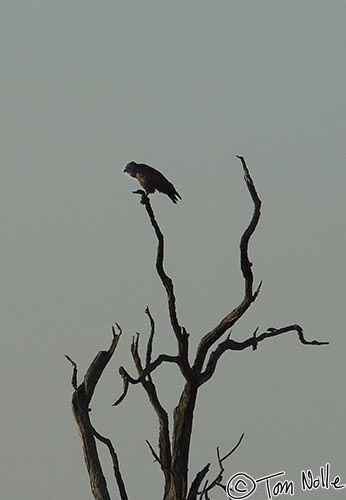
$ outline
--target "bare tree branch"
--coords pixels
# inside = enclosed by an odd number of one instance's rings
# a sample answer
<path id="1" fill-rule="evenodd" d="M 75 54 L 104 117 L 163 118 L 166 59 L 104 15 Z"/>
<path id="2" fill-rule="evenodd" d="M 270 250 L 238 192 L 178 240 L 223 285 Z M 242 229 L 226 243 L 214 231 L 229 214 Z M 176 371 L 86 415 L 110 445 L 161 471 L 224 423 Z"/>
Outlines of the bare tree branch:
<path id="1" fill-rule="evenodd" d="M 73 371 L 71 383 L 72 387 L 76 390 L 78 385 L 77 378 L 78 380 L 78 368 L 76 362 L 75 362 L 67 355 L 65 355 L 65 356 L 70 363 L 71 363 L 73 367 Z"/>
<path id="2" fill-rule="evenodd" d="M 235 324 L 251 305 L 257 297 L 261 287 L 261 282 L 254 294 L 252 291 L 253 281 L 252 264 L 249 259 L 248 254 L 248 247 L 250 239 L 256 228 L 260 217 L 261 201 L 258 195 L 248 169 L 246 165 L 245 160 L 242 156 L 237 156 L 241 161 L 244 173 L 244 179 L 253 202 L 254 208 L 253 214 L 250 223 L 243 233 L 240 244 L 240 263 L 245 285 L 245 291 L 243 300 L 240 304 L 222 319 L 220 323 L 202 338 L 199 344 L 193 368 L 194 371 L 198 373 L 202 370 L 206 356 L 210 348 L 216 341 L 220 339 L 223 334 Z"/>
<path id="3" fill-rule="evenodd" d="M 159 456 L 158 456 L 150 442 L 147 439 L 146 442 L 155 460 L 154 461 L 159 463 L 162 469 L 166 470 L 169 474 L 169 475 L 171 474 L 171 470 L 166 469 L 166 467 L 164 463 L 162 463 L 162 462 Z"/>
<path id="4" fill-rule="evenodd" d="M 267 331 L 263 333 L 257 337 L 258 343 L 266 338 L 274 337 L 281 334 L 290 332 L 295 330 L 297 332 L 300 342 L 304 345 L 327 345 L 331 342 L 327 341 L 319 341 L 315 340 L 309 341 L 305 339 L 303 329 L 300 325 L 295 324 L 291 325 L 277 329 L 275 328 L 267 328 Z"/>
<path id="5" fill-rule="evenodd" d="M 228 350 L 235 350 L 240 351 L 245 349 L 251 347 L 255 350 L 260 342 L 266 339 L 294 331 L 298 334 L 299 341 L 304 345 L 328 345 L 329 341 L 319 341 L 315 340 L 309 341 L 305 339 L 302 327 L 299 325 L 295 324 L 293 325 L 289 325 L 278 329 L 272 328 L 268 328 L 267 331 L 258 336 L 257 335 L 257 328 L 252 336 L 241 342 L 238 342 L 229 338 L 226 339 L 218 345 L 216 349 L 211 353 L 205 370 L 202 372 L 199 380 L 201 385 L 211 378 L 215 371 L 218 361 L 223 353 Z"/>
<path id="6" fill-rule="evenodd" d="M 150 364 L 151 360 L 152 352 L 153 342 L 155 331 L 155 322 L 152 316 L 148 306 L 147 306 L 145 310 L 145 312 L 148 316 L 151 328 L 150 333 L 149 339 L 147 344 L 146 361 L 146 367 Z"/>
<path id="7" fill-rule="evenodd" d="M 187 380 L 191 375 L 191 368 L 188 359 L 188 336 L 185 329 L 183 329 L 179 323 L 176 310 L 176 299 L 174 291 L 174 287 L 172 279 L 166 274 L 163 263 L 164 261 L 164 236 L 156 220 L 149 198 L 145 192 L 140 189 L 133 193 L 141 195 L 141 203 L 144 205 L 149 217 L 149 219 L 154 229 L 158 242 L 156 262 L 156 269 L 162 283 L 166 291 L 167 296 L 169 313 L 171 325 L 177 340 L 180 359 L 179 366 L 182 373 Z"/>
<path id="8" fill-rule="evenodd" d="M 207 500 L 208 497 L 208 492 L 212 490 L 216 486 L 221 486 L 224 490 L 224 486 L 220 483 L 223 479 L 224 469 L 223 463 L 235 452 L 240 445 L 243 439 L 245 434 L 243 433 L 235 446 L 234 446 L 232 450 L 222 457 L 220 455 L 219 447 L 216 448 L 219 471 L 216 477 L 210 484 L 206 483 L 202 491 L 198 493 L 202 499 L 204 495 Z M 191 500 L 195 500 L 196 497 L 192 497 Z"/>
<path id="9" fill-rule="evenodd" d="M 120 470 L 118 458 L 116 452 L 112 443 L 110 439 L 105 437 L 98 433 L 93 426 L 94 435 L 98 440 L 106 445 L 109 451 L 112 460 L 114 476 L 118 487 L 121 500 L 128 500 L 126 489 L 122 477 Z"/>
<path id="10" fill-rule="evenodd" d="M 229 458 L 237 449 L 240 445 L 245 435 L 243 432 L 237 443 L 232 450 L 225 455 L 221 460 L 221 463 Z"/>
<path id="11" fill-rule="evenodd" d="M 98 454 L 95 437 L 101 438 L 92 426 L 89 415 L 90 410 L 89 407 L 95 388 L 104 370 L 112 357 L 122 333 L 120 326 L 116 323 L 119 333 L 115 334 L 115 327 L 112 328 L 113 334 L 113 338 L 110 348 L 106 351 L 100 351 L 96 356 L 90 365 L 85 375 L 82 383 L 77 388 L 77 366 L 67 355 L 67 359 L 72 363 L 74 370 L 72 381 L 75 390 L 72 397 L 72 405 L 73 415 L 77 425 L 82 441 L 84 457 L 90 481 L 91 489 L 94 496 L 95 500 L 111 500 L 108 490 L 107 483 L 102 468 Z M 128 500 L 123 481 L 118 467 L 115 475 L 120 495 L 121 500 Z M 114 460 L 115 456 L 112 450 L 111 455 L 114 464 Z M 108 440 L 105 444 L 109 447 L 110 441 Z"/>
<path id="12" fill-rule="evenodd" d="M 120 375 L 128 379 L 129 382 L 134 385 L 141 383 L 160 365 L 165 362 L 169 363 L 173 363 L 179 365 L 180 361 L 180 356 L 176 356 L 164 354 L 160 354 L 158 357 L 145 368 L 143 370 L 141 374 L 138 378 L 133 378 L 127 371 L 124 367 L 120 367 L 119 370 Z"/>
<path id="13" fill-rule="evenodd" d="M 131 352 L 137 371 L 140 375 L 142 375 L 143 369 L 141 360 L 139 352 L 139 335 L 138 331 L 134 337 L 133 336 L 131 347 Z"/>
<path id="14" fill-rule="evenodd" d="M 88 369 L 84 378 L 84 382 L 87 397 L 90 401 L 93 395 L 96 386 L 105 368 L 112 357 L 119 340 L 122 333 L 120 326 L 116 322 L 116 326 L 119 332 L 117 335 L 115 332 L 115 328 L 113 325 L 112 328 L 113 338 L 112 343 L 108 351 L 100 351 L 95 358 Z"/>
<path id="15" fill-rule="evenodd" d="M 112 406 L 116 406 L 120 404 L 124 399 L 126 396 L 128 392 L 129 386 L 129 382 L 130 384 L 128 377 L 121 372 L 119 370 L 121 377 L 122 375 L 123 385 L 123 392 L 119 398 L 114 402 Z"/>
<path id="16" fill-rule="evenodd" d="M 172 356 L 161 355 L 152 363 L 150 363 L 144 370 L 143 368 L 139 352 L 139 334 L 137 333 L 132 342 L 131 347 L 131 351 L 136 368 L 139 375 L 139 379 L 133 379 L 122 366 L 120 372 L 124 379 L 133 384 L 141 383 L 148 396 L 150 402 L 158 418 L 159 424 L 159 446 L 160 458 L 156 455 L 148 440 L 147 442 L 152 452 L 161 466 L 165 479 L 165 498 L 168 491 L 171 478 L 171 450 L 169 430 L 169 421 L 167 412 L 163 407 L 159 400 L 156 387 L 150 375 L 152 371 L 164 361 L 176 362 L 177 363 L 181 356 L 176 356 L 174 361 L 172 361 Z M 151 325 L 151 330 L 147 346 L 146 355 L 146 360 L 149 361 L 151 357 L 152 345 L 154 333 L 154 322 L 147 307 L 146 313 L 149 317 Z"/>
<path id="17" fill-rule="evenodd" d="M 258 195 L 244 158 L 241 156 L 237 156 L 241 161 L 244 173 L 244 179 L 251 196 L 254 206 L 254 210 L 252 218 L 249 225 L 245 231 L 241 239 L 240 246 L 241 268 L 245 283 L 245 297 L 249 302 L 249 304 L 255 300 L 252 291 L 253 281 L 252 264 L 248 257 L 248 249 L 249 241 L 257 226 L 260 216 L 261 205 L 262 203 Z M 260 282 L 257 293 L 257 295 L 261 286 Z"/>
<path id="18" fill-rule="evenodd" d="M 210 463 L 205 465 L 202 470 L 198 472 L 195 478 L 191 484 L 189 492 L 187 498 L 187 500 L 196 500 L 198 493 L 199 488 L 206 475 L 209 471 L 210 467 Z"/>

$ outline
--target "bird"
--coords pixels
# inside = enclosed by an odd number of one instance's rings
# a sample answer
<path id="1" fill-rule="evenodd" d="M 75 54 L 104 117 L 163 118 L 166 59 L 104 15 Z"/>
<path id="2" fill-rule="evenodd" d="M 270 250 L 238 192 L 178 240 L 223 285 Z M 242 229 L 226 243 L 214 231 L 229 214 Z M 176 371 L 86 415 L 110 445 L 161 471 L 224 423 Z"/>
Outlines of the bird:
<path id="1" fill-rule="evenodd" d="M 171 199 L 173 203 L 177 203 L 178 199 L 183 199 L 180 195 L 176 190 L 173 184 L 160 172 L 154 168 L 148 165 L 132 161 L 127 163 L 125 167 L 124 172 L 138 180 L 139 184 L 143 187 L 147 194 L 152 193 L 156 190 L 167 195 Z"/>

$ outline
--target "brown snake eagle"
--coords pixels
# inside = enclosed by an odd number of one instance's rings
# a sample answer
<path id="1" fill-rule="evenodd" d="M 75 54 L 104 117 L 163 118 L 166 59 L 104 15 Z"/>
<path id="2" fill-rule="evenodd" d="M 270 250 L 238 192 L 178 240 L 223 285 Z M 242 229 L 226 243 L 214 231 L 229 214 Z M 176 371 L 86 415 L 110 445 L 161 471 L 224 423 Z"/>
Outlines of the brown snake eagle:
<path id="1" fill-rule="evenodd" d="M 140 184 L 146 192 L 147 194 L 152 193 L 156 190 L 167 195 L 171 199 L 173 203 L 177 203 L 177 200 L 182 198 L 173 185 L 164 175 L 154 168 L 145 164 L 137 163 L 133 161 L 127 164 L 124 170 L 124 172 L 137 179 Z"/>

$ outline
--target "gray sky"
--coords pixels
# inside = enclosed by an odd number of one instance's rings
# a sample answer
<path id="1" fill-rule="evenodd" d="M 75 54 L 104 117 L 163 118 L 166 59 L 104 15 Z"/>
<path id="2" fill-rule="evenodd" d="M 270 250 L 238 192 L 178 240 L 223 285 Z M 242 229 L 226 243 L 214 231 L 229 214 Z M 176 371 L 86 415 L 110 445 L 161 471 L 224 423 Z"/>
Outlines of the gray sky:
<path id="1" fill-rule="evenodd" d="M 1 344 L 0 348 L 1 412 L 1 497 L 7 500 L 84 500 L 91 497 L 79 439 L 70 411 L 71 370 L 63 355 L 67 353 L 78 362 L 81 376 L 98 350 L 109 347 L 112 323 L 118 321 L 125 331 L 114 358 L 100 384 L 92 406 L 93 421 L 99 432 L 114 438 L 131 499 L 161 498 L 162 476 L 147 449 L 145 439 L 157 444 L 157 424 L 152 410 L 140 388 L 134 388 L 120 408 L 110 407 L 122 390 L 117 370 L 122 364 L 134 373 L 129 352 L 132 335 L 139 330 L 145 339 L 149 330 L 143 308 L 148 304 L 157 322 L 156 352 L 176 352 L 168 322 L 163 289 L 154 271 L 155 239 L 143 208 L 131 193 L 137 183 L 123 174 L 124 164 L 132 159 L 156 166 L 172 180 L 184 199 L 176 207 L 163 195 L 152 195 L 152 202 L 166 239 L 166 270 L 175 280 L 179 318 L 191 334 L 192 346 L 242 298 L 243 285 L 239 269 L 239 238 L 253 211 L 236 154 L 244 154 L 263 202 L 263 216 L 250 248 L 256 281 L 263 280 L 263 289 L 255 305 L 234 330 L 234 338 L 245 339 L 256 328 L 301 323 L 308 339 L 331 340 L 330 347 L 302 347 L 294 334 L 264 342 L 257 352 L 229 353 L 223 357 L 216 375 L 200 392 L 192 442 L 191 475 L 216 458 L 215 447 L 228 451 L 245 431 L 245 441 L 227 465 L 226 478 L 241 470 L 256 478 L 283 470 L 295 484 L 295 498 L 342 498 L 345 490 L 301 493 L 300 470 L 311 468 L 317 475 L 320 467 L 330 461 L 332 476 L 338 474 L 346 484 L 344 368 L 345 340 L 345 314 L 344 269 L 346 66 L 345 1 L 174 1 L 2 1 L 0 8 L 1 97 L 0 270 Z M 174 367 L 161 368 L 156 377 L 166 408 L 175 407 L 182 381 Z M 259 488 L 252 498 L 265 499 L 265 490 Z M 110 470 L 108 458 L 103 452 L 106 470 Z M 225 498 L 220 490 L 214 498 Z"/>

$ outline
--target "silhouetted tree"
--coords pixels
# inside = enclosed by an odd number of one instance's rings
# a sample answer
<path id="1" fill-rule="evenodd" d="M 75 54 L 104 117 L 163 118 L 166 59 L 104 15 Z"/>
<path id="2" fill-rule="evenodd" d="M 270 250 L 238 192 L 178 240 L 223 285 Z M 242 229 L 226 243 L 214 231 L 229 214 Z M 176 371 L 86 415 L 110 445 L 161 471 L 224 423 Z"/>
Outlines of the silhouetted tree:
<path id="1" fill-rule="evenodd" d="M 323 345 L 329 342 L 309 341 L 305 339 L 302 327 L 296 323 L 278 328 L 269 328 L 260 334 L 257 327 L 251 336 L 240 342 L 231 338 L 231 329 L 245 313 L 256 299 L 261 289 L 261 281 L 254 291 L 252 267 L 248 254 L 249 241 L 259 222 L 261 207 L 261 201 L 258 195 L 244 158 L 239 156 L 244 173 L 244 179 L 253 203 L 253 215 L 241 238 L 240 245 L 240 266 L 244 281 L 244 295 L 242 301 L 223 318 L 208 332 L 202 336 L 194 355 L 189 354 L 189 335 L 178 319 L 173 281 L 166 273 L 164 266 L 164 236 L 158 224 L 148 196 L 143 190 L 136 191 L 147 213 L 157 239 L 156 270 L 166 292 L 170 322 L 177 346 L 177 355 L 161 354 L 152 360 L 152 349 L 155 336 L 155 322 L 148 307 L 146 311 L 150 324 L 150 333 L 146 346 L 146 357 L 142 360 L 139 351 L 139 334 L 132 339 L 131 352 L 137 373 L 135 378 L 122 366 L 119 371 L 123 381 L 123 393 L 113 406 L 119 405 L 126 396 L 130 385 L 141 384 L 149 399 L 157 415 L 159 426 L 159 448 L 157 453 L 147 440 L 147 443 L 153 456 L 160 466 L 164 477 L 163 500 L 208 500 L 213 489 L 217 486 L 225 490 L 224 477 L 224 462 L 236 449 L 240 444 L 244 434 L 240 438 L 234 449 L 222 456 L 217 448 L 219 472 L 214 479 L 207 480 L 210 464 L 206 464 L 189 484 L 188 472 L 190 445 L 196 401 L 199 388 L 210 380 L 214 374 L 221 356 L 228 351 L 239 351 L 249 348 L 256 350 L 261 342 L 269 338 L 294 331 L 303 345 Z M 96 500 L 111 500 L 98 454 L 96 440 L 107 445 L 112 461 L 115 479 L 121 500 L 129 499 L 120 470 L 117 455 L 111 440 L 98 433 L 92 425 L 89 414 L 89 405 L 97 384 L 105 368 L 113 355 L 121 335 L 121 327 L 116 325 L 118 332 L 113 326 L 113 338 L 110 348 L 106 351 L 100 351 L 91 364 L 81 384 L 77 384 L 77 367 L 74 361 L 67 356 L 73 367 L 72 383 L 74 390 L 72 401 L 73 414 L 81 436 L 85 461 L 89 475 L 92 492 Z M 173 432 L 170 434 L 168 413 L 161 403 L 157 389 L 152 377 L 153 373 L 160 365 L 176 364 L 184 381 L 184 386 L 178 403 L 173 414 Z"/>

